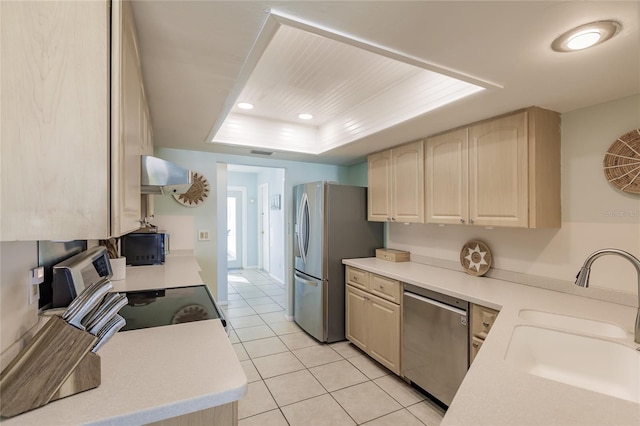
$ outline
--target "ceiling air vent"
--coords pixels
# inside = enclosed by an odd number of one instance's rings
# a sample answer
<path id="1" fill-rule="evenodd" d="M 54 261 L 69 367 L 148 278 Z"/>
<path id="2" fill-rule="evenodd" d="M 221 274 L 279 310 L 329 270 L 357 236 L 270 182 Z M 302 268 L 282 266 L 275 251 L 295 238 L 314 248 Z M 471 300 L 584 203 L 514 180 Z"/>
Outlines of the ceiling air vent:
<path id="1" fill-rule="evenodd" d="M 250 153 L 253 154 L 268 156 L 272 155 L 273 153 L 273 151 L 252 150 L 251 150 Z"/>

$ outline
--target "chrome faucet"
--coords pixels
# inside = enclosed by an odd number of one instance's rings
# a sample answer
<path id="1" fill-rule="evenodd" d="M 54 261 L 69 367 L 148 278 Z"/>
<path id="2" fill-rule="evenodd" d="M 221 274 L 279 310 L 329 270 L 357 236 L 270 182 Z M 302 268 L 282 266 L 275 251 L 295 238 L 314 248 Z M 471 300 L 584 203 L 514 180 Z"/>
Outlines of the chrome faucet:
<path id="1" fill-rule="evenodd" d="M 636 343 L 640 343 L 640 260 L 628 252 L 622 250 L 611 248 L 606 248 L 594 252 L 587 257 L 576 278 L 575 284 L 582 287 L 588 287 L 590 271 L 591 266 L 596 259 L 605 255 L 618 255 L 630 261 L 636 269 L 638 280 L 638 309 L 635 326 L 635 336 L 634 340 Z"/>

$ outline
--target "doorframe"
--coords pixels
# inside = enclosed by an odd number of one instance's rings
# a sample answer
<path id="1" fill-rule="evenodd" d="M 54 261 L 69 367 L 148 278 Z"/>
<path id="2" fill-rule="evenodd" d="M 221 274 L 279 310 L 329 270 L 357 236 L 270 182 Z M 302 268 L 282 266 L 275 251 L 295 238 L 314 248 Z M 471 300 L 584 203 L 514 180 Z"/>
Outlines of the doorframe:
<path id="1" fill-rule="evenodd" d="M 258 185 L 258 201 L 260 210 L 266 214 L 267 227 L 263 229 L 265 219 L 263 214 L 259 215 L 258 232 L 259 232 L 258 239 L 259 245 L 258 243 L 259 268 L 267 272 L 270 272 L 270 249 L 269 245 L 270 237 L 270 227 L 271 219 L 269 215 L 270 211 L 269 188 L 269 183 L 267 182 Z M 265 248 L 265 238 L 267 243 Z M 265 256 L 267 261 L 265 266 Z M 264 233 L 260 234 L 261 229 Z"/>
<path id="2" fill-rule="evenodd" d="M 242 242 L 242 252 L 241 267 L 244 268 L 247 266 L 247 260 L 248 256 L 247 253 L 247 212 L 247 187 L 235 186 L 227 186 L 227 198 L 229 191 L 236 191 L 241 192 L 241 197 L 242 207 L 241 218 L 242 234 L 241 238 Z"/>

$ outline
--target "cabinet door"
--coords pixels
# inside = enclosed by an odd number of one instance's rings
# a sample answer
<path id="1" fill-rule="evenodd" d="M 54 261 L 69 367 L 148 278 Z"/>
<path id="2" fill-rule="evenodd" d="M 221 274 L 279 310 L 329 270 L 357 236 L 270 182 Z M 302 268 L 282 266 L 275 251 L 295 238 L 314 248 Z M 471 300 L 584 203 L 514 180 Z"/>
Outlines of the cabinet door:
<path id="1" fill-rule="evenodd" d="M 387 150 L 379 153 L 373 154 L 368 156 L 368 221 L 380 221 L 385 222 L 391 220 L 391 151 Z"/>
<path id="2" fill-rule="evenodd" d="M 345 314 L 346 326 L 346 338 L 363 350 L 367 349 L 368 330 L 371 325 L 367 322 L 367 303 L 369 296 L 364 292 L 347 285 L 346 288 L 346 310 Z"/>
<path id="3" fill-rule="evenodd" d="M 425 182 L 426 204 L 426 223 L 456 224 L 468 222 L 468 133 L 466 128 L 427 139 L 426 144 L 426 172 Z"/>
<path id="4" fill-rule="evenodd" d="M 392 180 L 391 196 L 392 214 L 392 221 L 414 223 L 424 223 L 424 146 L 423 141 L 418 141 L 413 143 L 400 146 L 391 150 L 392 156 L 392 169 L 393 173 Z"/>
<path id="5" fill-rule="evenodd" d="M 0 105 L 2 134 L 0 140 L 0 236 L 3 241 L 99 239 L 108 237 L 109 117 L 109 30 L 108 1 L 80 2 L 58 1 L 0 1 L 0 58 L 2 71 Z"/>
<path id="6" fill-rule="evenodd" d="M 527 120 L 526 111 L 474 126 L 469 129 L 469 162 L 470 224 L 522 227 L 528 227 L 528 165 L 527 142 Z"/>
<path id="7" fill-rule="evenodd" d="M 112 114 L 112 183 L 112 235 L 118 236 L 139 228 L 141 215 L 140 174 L 140 154 L 146 138 L 147 128 L 143 120 L 144 102 L 138 49 L 132 12 L 130 2 L 113 2 L 113 31 L 114 35 L 113 52 L 113 88 L 112 93 L 114 110 Z"/>
<path id="8" fill-rule="evenodd" d="M 370 295 L 368 303 L 367 310 L 369 322 L 369 332 L 367 346 L 368 353 L 375 359 L 395 373 L 400 375 L 400 310 L 399 305 L 392 303 L 372 295 Z"/>

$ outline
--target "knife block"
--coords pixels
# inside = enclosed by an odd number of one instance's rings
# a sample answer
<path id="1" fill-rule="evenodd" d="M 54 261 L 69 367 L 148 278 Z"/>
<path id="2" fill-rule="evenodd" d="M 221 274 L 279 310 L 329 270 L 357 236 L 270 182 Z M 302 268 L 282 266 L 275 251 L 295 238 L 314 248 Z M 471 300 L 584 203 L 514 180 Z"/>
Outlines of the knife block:
<path id="1" fill-rule="evenodd" d="M 100 356 L 90 352 L 97 340 L 95 336 L 71 326 L 59 316 L 53 316 L 9 365 L 0 374 L 0 416 L 11 417 L 45 405 L 49 402 L 99 386 L 101 378 L 100 373 Z"/>

